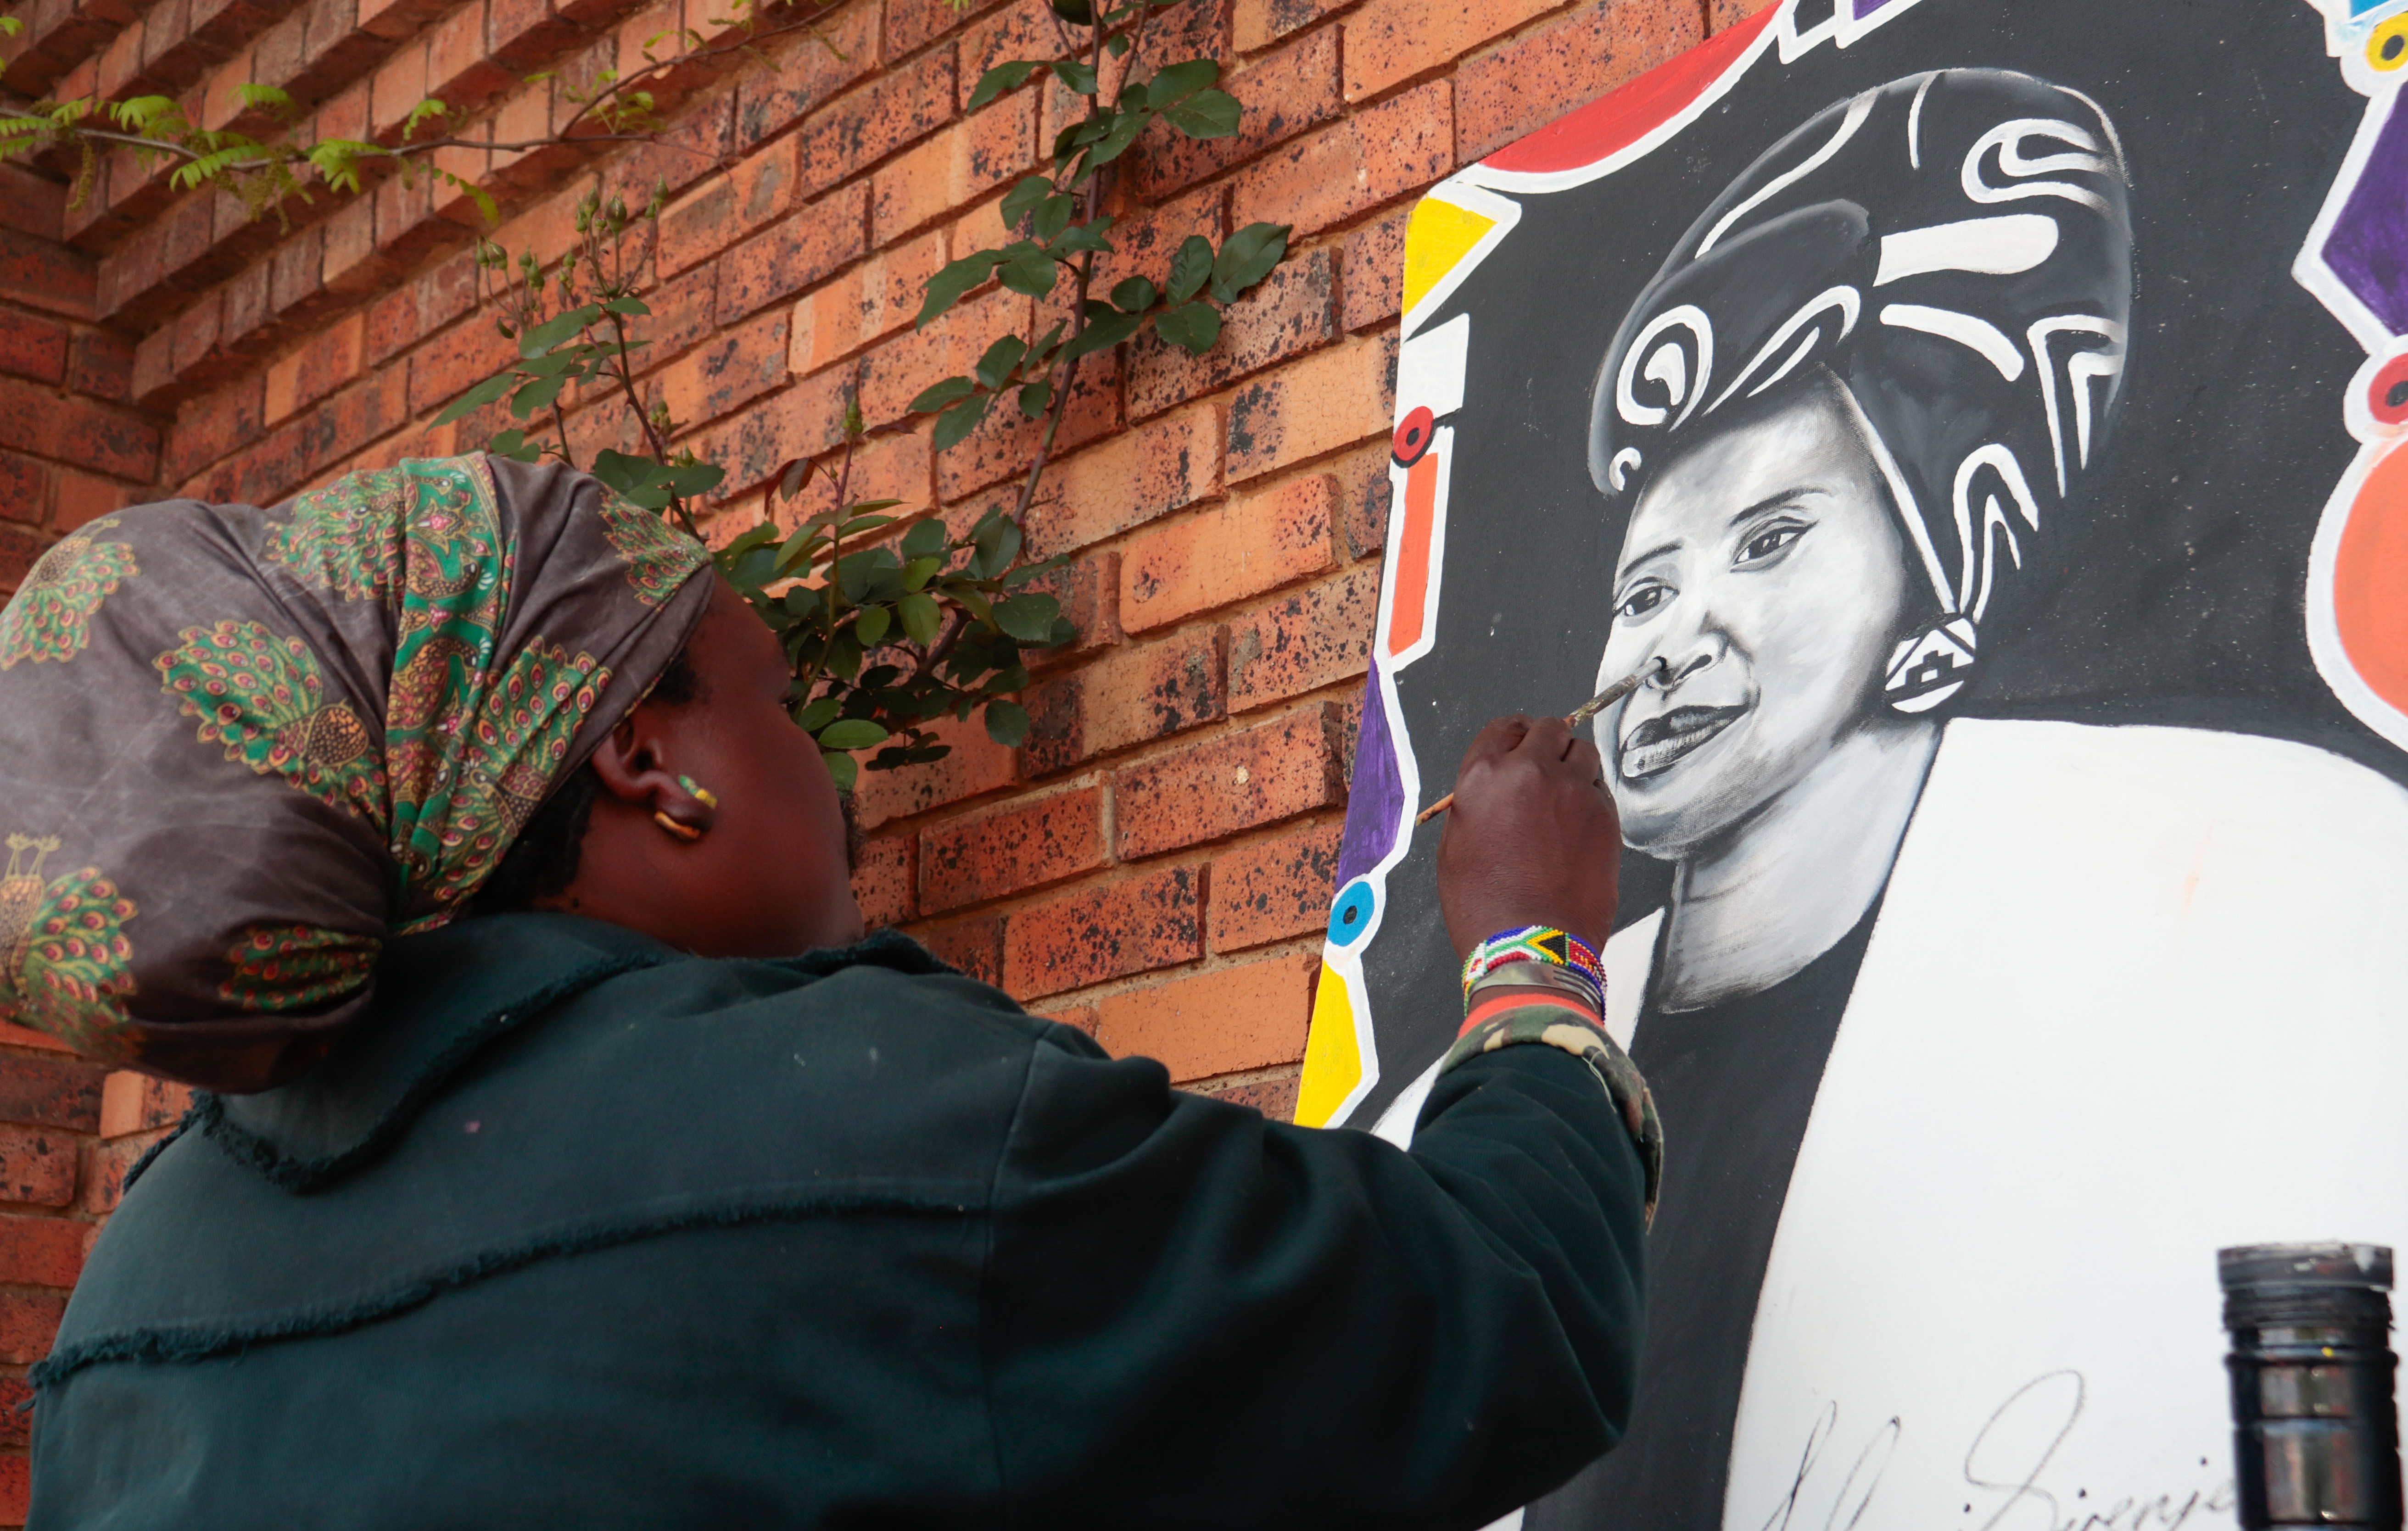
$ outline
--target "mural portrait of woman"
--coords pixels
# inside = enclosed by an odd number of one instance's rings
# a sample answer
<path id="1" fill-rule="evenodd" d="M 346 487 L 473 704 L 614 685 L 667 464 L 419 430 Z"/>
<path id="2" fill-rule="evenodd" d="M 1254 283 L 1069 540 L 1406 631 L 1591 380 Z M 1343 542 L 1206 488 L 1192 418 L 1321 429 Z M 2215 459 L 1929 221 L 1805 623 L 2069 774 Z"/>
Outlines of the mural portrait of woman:
<path id="1" fill-rule="evenodd" d="M 1532 1531 L 1836 1531 L 1897 1524 L 1975 1531 L 2162 1531 L 2233 1518 L 2214 1249 L 2277 1238 L 2408 1239 L 2408 494 L 2382 466 L 2408 413 L 2408 345 L 2381 315 L 2408 312 L 2408 233 L 2352 210 L 2408 205 L 2408 144 L 2386 150 L 2408 0 L 2104 6 L 2081 0 L 1786 0 L 1690 55 L 1461 172 L 1417 208 L 1409 240 L 1386 587 L 1299 1118 L 1405 1137 L 1460 1008 L 1413 811 L 1498 705 L 1555 711 L 1635 671 L 1650 680 L 1594 722 L 1624 821 L 1624 923 L 1606 946 L 1611 1021 L 1650 1079 L 1668 1134 L 1667 1178 L 1648 1252 L 1650 1318 L 1636 1418 L 1614 1452 L 1519 1518 Z"/>

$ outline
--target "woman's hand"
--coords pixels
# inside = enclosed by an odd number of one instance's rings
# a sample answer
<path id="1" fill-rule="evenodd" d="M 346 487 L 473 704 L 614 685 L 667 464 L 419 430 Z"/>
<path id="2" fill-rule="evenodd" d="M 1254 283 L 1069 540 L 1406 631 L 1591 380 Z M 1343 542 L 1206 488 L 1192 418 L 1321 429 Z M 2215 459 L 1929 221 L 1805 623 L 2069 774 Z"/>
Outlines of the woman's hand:
<path id="1" fill-rule="evenodd" d="M 1605 787 L 1599 751 L 1557 718 L 1516 714 L 1493 722 L 1477 737 L 1463 758 L 1438 855 L 1439 893 L 1449 935 L 1459 957 L 1490 936 L 1534 923 L 1560 928 L 1600 949 L 1611 930 L 1616 904 L 1621 837 L 1616 808 Z"/>

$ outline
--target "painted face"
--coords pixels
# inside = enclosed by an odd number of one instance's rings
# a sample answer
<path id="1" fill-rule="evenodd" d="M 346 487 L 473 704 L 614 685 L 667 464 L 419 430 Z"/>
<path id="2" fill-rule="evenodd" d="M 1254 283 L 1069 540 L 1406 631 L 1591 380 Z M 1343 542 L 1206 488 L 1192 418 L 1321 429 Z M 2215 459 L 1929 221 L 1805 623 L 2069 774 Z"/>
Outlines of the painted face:
<path id="1" fill-rule="evenodd" d="M 1598 742 L 1608 761 L 1628 845 L 1670 859 L 1737 826 L 1805 775 L 1844 734 L 1878 713 L 1883 666 L 1903 625 L 1910 585 L 1892 502 L 1840 387 L 1830 382 L 1692 445 L 1648 485 L 1635 507 L 1612 588 L 1612 623 L 1598 673 L 1600 687 L 1662 657 L 1670 674 L 1597 719 Z"/>

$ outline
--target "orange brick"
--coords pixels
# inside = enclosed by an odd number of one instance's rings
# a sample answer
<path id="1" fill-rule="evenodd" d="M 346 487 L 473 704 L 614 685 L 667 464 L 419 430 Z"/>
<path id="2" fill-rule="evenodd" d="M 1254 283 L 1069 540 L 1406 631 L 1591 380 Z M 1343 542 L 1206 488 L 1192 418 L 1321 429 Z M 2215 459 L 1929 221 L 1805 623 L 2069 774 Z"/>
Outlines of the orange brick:
<path id="1" fill-rule="evenodd" d="M 23 1366 L 37 1362 L 49 1352 L 65 1308 L 65 1297 L 34 1294 L 0 1293 L 0 1363 Z"/>
<path id="2" fill-rule="evenodd" d="M 1289 1123 L 1294 1119 L 1300 1080 L 1300 1068 L 1292 1067 L 1216 1087 L 1190 1086 L 1216 1099 L 1257 1110 L 1268 1120 Z"/>
<path id="3" fill-rule="evenodd" d="M 939 741 L 951 746 L 951 753 L 937 761 L 889 771 L 862 771 L 854 794 L 855 818 L 865 830 L 1011 785 L 1014 779 L 1013 751 L 994 742 L 986 734 L 982 716 L 975 711 L 968 723 L 958 723 L 947 716 L 930 727 Z"/>
<path id="4" fill-rule="evenodd" d="M 0 1054 L 0 1119 L 33 1125 L 56 1126 L 78 1132 L 93 1132 L 100 1124 L 105 1068 L 80 1060 Z M 11 1036 L 3 1039 L 18 1044 L 21 1038 Z"/>
<path id="5" fill-rule="evenodd" d="M 1312 586 L 1289 594 L 1229 623 L 1228 662 L 1230 711 L 1241 713 L 1364 674 L 1377 608 L 1380 570 L 1376 564 L 1365 564 Z"/>
<path id="6" fill-rule="evenodd" d="M 658 377 L 659 394 L 681 429 L 721 418 L 786 381 L 787 312 L 776 309 L 723 335 L 664 369 Z"/>
<path id="7" fill-rule="evenodd" d="M 50 392 L 0 378 L 0 419 L 10 422 L 13 441 L 41 442 L 46 455 L 125 479 L 150 483 L 156 473 L 160 447 L 158 427 L 139 419 L 118 414 L 81 399 L 61 398 Z"/>
<path id="8" fill-rule="evenodd" d="M 798 173 L 805 194 L 815 194 L 945 125 L 955 114 L 953 49 L 948 44 L 911 64 L 882 78 L 814 112 L 802 130 L 798 149 Z"/>
<path id="9" fill-rule="evenodd" d="M 580 178 L 550 197 L 534 204 L 491 235 L 492 240 L 509 252 L 514 260 L 523 253 L 532 253 L 541 266 L 548 270 L 581 240 L 576 225 L 580 203 L 593 190 L 591 179 Z"/>
<path id="10" fill-rule="evenodd" d="M 168 479 L 179 482 L 257 437 L 262 428 L 263 379 L 253 375 L 186 403 L 179 412 L 169 439 L 166 466 Z"/>
<path id="11" fill-rule="evenodd" d="M 484 0 L 470 0 L 437 22 L 428 36 L 428 93 L 445 101 L 453 110 L 452 122 L 461 114 L 473 110 L 511 81 L 511 76 L 490 58 L 484 45 L 486 8 Z"/>
<path id="12" fill-rule="evenodd" d="M 318 334 L 294 351 L 271 365 L 265 374 L 265 418 L 271 424 L 331 393 L 359 372 L 364 346 L 365 315 L 354 313 Z"/>
<path id="13" fill-rule="evenodd" d="M 1037 888 L 1106 866 L 1105 789 L 1091 785 L 1031 800 L 1023 800 L 993 812 L 948 822 L 923 832 L 919 838 L 919 901 L 924 911 L 937 913 Z"/>
<path id="14" fill-rule="evenodd" d="M 855 451 L 847 495 L 855 502 L 892 499 L 901 503 L 879 513 L 906 518 L 928 508 L 932 501 L 931 425 L 915 430 L 891 434 L 868 440 Z M 814 511 L 824 509 L 833 497 L 833 477 L 806 494 L 826 497 L 804 502 Z M 822 460 L 824 470 L 832 475 L 838 469 L 833 458 Z"/>
<path id="15" fill-rule="evenodd" d="M 915 928 L 910 934 L 939 958 L 968 976 L 986 983 L 1002 987 L 1004 922 L 996 916 L 983 916 L 939 926 Z"/>
<path id="16" fill-rule="evenodd" d="M 817 456 L 841 443 L 843 412 L 857 382 L 854 372 L 849 365 L 820 373 L 764 400 L 732 419 L 688 438 L 699 457 L 726 468 L 725 491 L 732 495 L 757 487 L 794 458 Z"/>
<path id="17" fill-rule="evenodd" d="M 1342 300 L 1341 320 L 1344 330 L 1355 333 L 1397 318 L 1399 313 L 1404 244 L 1412 209 L 1402 208 L 1349 234 L 1344 243 L 1341 260 Z"/>
<path id="18" fill-rule="evenodd" d="M 1293 480 L 1270 492 L 1236 498 L 1218 508 L 1140 536 L 1124 551 L 1119 617 L 1125 629 L 1133 633 L 1167 625 L 1334 567 L 1332 526 L 1337 503 L 1335 479 L 1324 474 Z"/>
<path id="19" fill-rule="evenodd" d="M 1025 588 L 1029 592 L 1052 594 L 1060 605 L 1061 614 L 1072 623 L 1080 635 L 1072 644 L 1028 656 L 1028 663 L 1042 665 L 1086 655 L 1119 642 L 1123 636 L 1117 621 L 1117 595 L 1119 584 L 1119 553 L 1110 551 L 1086 556 L 1031 580 Z"/>
<path id="20" fill-rule="evenodd" d="M 1362 337 L 1297 361 L 1242 388 L 1230 401 L 1226 476 L 1234 483 L 1390 431 L 1396 341 L 1391 337 Z"/>
<path id="21" fill-rule="evenodd" d="M 1052 472 L 1024 527 L 1032 555 L 1042 558 L 1081 548 L 1218 494 L 1222 484 L 1222 422 L 1217 408 L 1207 402 L 1112 436 L 1061 462 Z"/>
<path id="22" fill-rule="evenodd" d="M 909 324 L 921 308 L 925 281 L 946 263 L 944 234 L 934 231 L 916 239 L 880 252 L 796 302 L 791 331 L 789 369 L 799 374 L 814 371 Z"/>
<path id="23" fill-rule="evenodd" d="M 1341 529 L 1345 556 L 1351 560 L 1376 556 L 1384 550 L 1387 509 L 1392 494 L 1390 450 L 1385 440 L 1365 444 L 1323 465 L 1340 482 Z"/>
<path id="24" fill-rule="evenodd" d="M 0 1125 L 0 1201 L 62 1207 L 75 1200 L 77 1138 L 57 1130 Z"/>
<path id="25" fill-rule="evenodd" d="M 200 124 L 206 130 L 214 132 L 226 131 L 251 110 L 245 105 L 239 93 L 239 87 L 251 82 L 252 50 L 245 48 L 231 60 L 211 72 L 205 84 Z"/>
<path id="26" fill-rule="evenodd" d="M 1097 1010 L 1094 1007 L 1075 1006 L 1063 1008 L 1042 1014 L 1038 1018 L 1073 1028 L 1093 1037 L 1097 1027 L 1099 1018 Z"/>
<path id="27" fill-rule="evenodd" d="M 1090 291 L 1103 294 L 1127 277 L 1143 276 L 1159 286 L 1166 282 L 1171 258 L 1187 237 L 1199 236 L 1218 245 L 1226 231 L 1224 188 L 1216 185 L 1191 192 L 1150 209 L 1132 213 L 1113 225 L 1109 234 L 1115 251 L 1098 258 Z M 997 214 L 992 246 L 1023 236 L 1022 232 L 1004 230 Z M 956 243 L 956 254 L 968 253 L 968 247 Z"/>
<path id="28" fill-rule="evenodd" d="M 61 467 L 56 473 L 52 518 L 52 529 L 64 535 L 97 518 L 150 497 L 111 480 Z"/>
<path id="29" fill-rule="evenodd" d="M 1019 0 L 969 31 L 959 44 L 958 83 L 960 97 L 966 103 L 984 71 L 1010 60 L 1050 60 L 1061 55 L 1065 30 L 1056 24 L 1044 0 Z"/>
<path id="30" fill-rule="evenodd" d="M 864 252 L 863 188 L 856 186 L 840 190 L 799 210 L 724 255 L 719 265 L 716 319 L 722 325 L 817 282 Z"/>
<path id="31" fill-rule="evenodd" d="M 1411 78 L 1449 64 L 1479 45 L 1555 7 L 1555 0 L 1489 0 L 1478 5 L 1449 4 L 1446 0 L 1371 0 L 1343 24 L 1345 50 L 1343 96 L 1350 103 L 1362 101 Z"/>
<path id="32" fill-rule="evenodd" d="M 1272 365 L 1332 343 L 1339 337 L 1336 252 L 1325 248 L 1285 260 L 1263 283 L 1225 312 L 1223 332 L 1214 346 L 1199 358 L 1148 334 L 1130 344 L 1130 414 L 1140 419 L 1241 379 Z"/>
<path id="33" fill-rule="evenodd" d="M 794 139 L 780 138 L 736 164 L 725 177 L 715 177 L 663 211 L 660 222 L 659 271 L 665 277 L 675 275 L 723 250 L 738 238 L 770 222 L 795 207 L 795 166 Z M 841 208 L 823 208 L 824 216 L 842 218 Z M 857 227 L 860 221 L 856 206 L 851 220 Z"/>
<path id="34" fill-rule="evenodd" d="M 1621 85 L 1703 40 L 1702 17 L 1695 0 L 1599 0 L 1484 55 L 1460 64 L 1455 72 L 1456 155 L 1459 164 L 1475 160 Z"/>
<path id="35" fill-rule="evenodd" d="M 71 1289 L 80 1272 L 86 1245 L 93 1225 L 62 1218 L 0 1217 L 0 1283 Z"/>
<path id="36" fill-rule="evenodd" d="M 1349 0 L 1237 0 L 1233 11 L 1233 37 L 1236 48 L 1242 52 L 1253 52 L 1344 6 Z"/>
<path id="37" fill-rule="evenodd" d="M 767 47 L 770 68 L 748 73 L 739 82 L 736 94 L 735 142 L 745 149 L 781 134 L 879 64 L 880 7 L 876 0 L 855 0 L 839 14 L 815 23 L 816 36 L 804 36 Z M 661 46 L 664 56 L 678 46 L 673 39 Z"/>
<path id="38" fill-rule="evenodd" d="M 907 834 L 866 841 L 855 857 L 852 876 L 852 888 L 868 928 L 875 929 L 895 925 L 913 914 L 913 838 Z"/>
<path id="39" fill-rule="evenodd" d="M 1711 0 L 1709 19 L 1712 32 L 1719 33 L 1774 4 L 1778 0 Z"/>
<path id="40" fill-rule="evenodd" d="M 1117 1056 L 1144 1055 L 1163 1063 L 1174 1083 L 1302 1061 L 1317 958 L 1291 955 L 1266 959 L 1208 972 L 1105 998 L 1100 1005 L 1096 1040 Z"/>
<path id="41" fill-rule="evenodd" d="M 1268 153 L 1240 173 L 1233 190 L 1230 221 L 1238 228 L 1257 222 L 1289 224 L 1298 238 L 1341 222 L 1361 211 L 1426 188 L 1451 171 L 1455 165 L 1454 119 L 1449 82 L 1435 79 Z"/>
<path id="42" fill-rule="evenodd" d="M 1085 668 L 1039 682 L 1025 694 L 1032 730 L 1021 749 L 1023 767 L 1032 777 L 1067 770 L 1098 755 L 1178 733 L 1226 716 L 1226 699 L 1220 634 L 1201 632 L 1152 644 L 1111 650 Z"/>
<path id="43" fill-rule="evenodd" d="M 376 291 L 398 274 L 391 260 L 379 253 L 375 218 L 378 198 L 372 194 L 354 198 L 339 208 L 326 222 L 322 272 L 322 282 L 328 292 L 355 297 Z"/>
<path id="44" fill-rule="evenodd" d="M 1179 866 L 1013 911 L 1003 931 L 1003 987 L 1022 1001 L 1196 960 L 1202 955 L 1201 867 Z"/>
<path id="45" fill-rule="evenodd" d="M 984 421 L 960 443 L 939 455 L 939 494 L 949 501 L 959 500 L 1003 479 L 1024 480 L 1045 432 L 1042 422 L 1026 418 L 1008 397 L 990 409 Z M 1085 357 L 1076 372 L 1053 450 L 1054 454 L 1067 454 L 1114 431 L 1121 423 L 1122 370 L 1120 348 Z M 1039 326 L 1050 326 L 1053 317 L 1039 314 Z"/>
<path id="46" fill-rule="evenodd" d="M 1324 703 L 1242 732 L 1210 739 L 1182 751 L 1120 770 L 1114 781 L 1117 852 L 1125 859 L 1135 859 L 1211 840 L 1344 802 L 1338 709 Z"/>
<path id="47" fill-rule="evenodd" d="M 906 417 L 908 403 L 923 390 L 947 375 L 968 373 L 989 344 L 1008 333 L 1028 334 L 1030 299 L 998 286 L 983 295 L 959 305 L 924 329 L 909 331 L 869 351 L 862 363 L 861 407 L 866 426 L 874 430 Z"/>
<path id="48" fill-rule="evenodd" d="M 1224 952 L 1320 933 L 1327 924 L 1343 823 L 1334 822 L 1308 826 L 1227 852 L 1210 864 L 1209 940 L 1214 952 Z"/>
<path id="49" fill-rule="evenodd" d="M 381 142 L 396 142 L 412 111 L 428 96 L 427 48 L 422 40 L 401 48 L 371 77 L 370 125 L 372 135 Z M 441 118 L 422 124 L 414 136 L 421 138 L 443 136 L 444 126 Z"/>
<path id="50" fill-rule="evenodd" d="M 953 0 L 890 0 L 885 14 L 886 44 L 890 57 L 907 54 L 962 24 L 973 15 L 996 4 L 998 0 L 969 0 L 957 6 Z"/>
<path id="51" fill-rule="evenodd" d="M 22 1524 L 28 1516 L 30 1506 L 30 1458 L 22 1456 L 0 1457 L 0 1524 Z M 30 1399 L 31 1392 L 28 1386 L 23 1397 Z"/>
<path id="52" fill-rule="evenodd" d="M 1200 140 L 1189 138 L 1161 122 L 1149 129 L 1134 157 L 1141 194 L 1156 199 L 1245 161 L 1336 115 L 1339 109 L 1339 28 L 1325 29 L 1225 76 L 1221 84 L 1243 103 L 1238 134 L 1228 138 Z M 1535 4 L 1539 0 L 1512 0 L 1517 4 Z"/>
<path id="53" fill-rule="evenodd" d="M 0 522 L 12 523 L 10 528 L 21 539 L 46 522 L 52 470 L 34 459 L 0 452 Z M 0 574 L 0 578 L 13 584 L 13 575 Z"/>
<path id="54" fill-rule="evenodd" d="M 65 369 L 69 331 L 63 325 L 34 316 L 0 309 L 0 370 L 54 385 L 63 379 Z"/>
<path id="55" fill-rule="evenodd" d="M 497 372 L 517 354 L 516 342 L 500 335 L 492 318 L 476 313 L 411 352 L 409 371 L 409 408 L 413 413 L 435 413 L 457 394 Z"/>
<path id="56" fill-rule="evenodd" d="M 114 1138 L 176 1123 L 192 1102 L 191 1088 L 128 1070 L 108 1072 L 103 1084 L 96 1129 L 103 1138 Z"/>
<path id="57" fill-rule="evenodd" d="M 877 171 L 871 194 L 872 244 L 882 247 L 924 225 L 938 221 L 982 193 L 1030 169 L 1036 161 L 1036 100 L 1032 93 L 1021 92 L 984 108 Z"/>

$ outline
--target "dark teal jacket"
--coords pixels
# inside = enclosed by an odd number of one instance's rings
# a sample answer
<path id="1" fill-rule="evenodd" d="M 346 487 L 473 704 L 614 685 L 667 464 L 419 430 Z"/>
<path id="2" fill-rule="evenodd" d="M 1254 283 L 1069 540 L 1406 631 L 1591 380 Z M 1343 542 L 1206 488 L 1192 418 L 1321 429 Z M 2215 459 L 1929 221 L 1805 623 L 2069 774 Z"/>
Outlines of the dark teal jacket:
<path id="1" fill-rule="evenodd" d="M 1412 1154 L 1360 1133 L 1274 1125 L 1253 1110 L 1172 1091 L 1153 1061 L 1119 1060 L 894 937 L 781 963 L 692 960 L 619 929 L 558 915 L 471 920 L 391 949 L 373 1022 L 301 1083 L 261 1095 L 208 1099 L 139 1176 L 96 1245 L 36 1385 L 31 1527 L 555 1527 L 1474 1528 L 1559 1482 L 1614 1441 L 1627 1416 L 1641 1338 L 1641 1164 L 1594 1076 L 1553 1047 L 1503 1048 L 1440 1080 Z"/>

